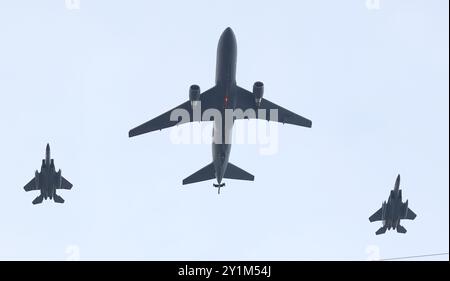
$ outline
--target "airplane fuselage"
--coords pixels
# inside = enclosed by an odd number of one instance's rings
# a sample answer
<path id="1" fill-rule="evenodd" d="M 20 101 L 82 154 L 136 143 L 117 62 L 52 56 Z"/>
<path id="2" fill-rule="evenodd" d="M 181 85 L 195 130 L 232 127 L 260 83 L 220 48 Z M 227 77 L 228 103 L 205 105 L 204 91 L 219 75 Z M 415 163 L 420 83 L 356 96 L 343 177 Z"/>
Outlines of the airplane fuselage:
<path id="1" fill-rule="evenodd" d="M 390 195 L 388 201 L 385 206 L 385 215 L 383 219 L 383 223 L 387 228 L 388 229 L 392 229 L 390 228 L 396 229 L 399 224 L 401 219 L 405 219 L 404 218 L 402 214 L 404 209 L 404 203 L 402 202 L 402 198 L 401 191 L 397 190 L 393 190 Z"/>
<path id="2" fill-rule="evenodd" d="M 52 199 L 55 192 L 54 180 L 55 176 L 55 170 L 48 166 L 47 166 L 41 169 L 40 177 L 41 189 L 41 194 L 44 198 L 45 199 L 49 198 Z"/>
<path id="3" fill-rule="evenodd" d="M 212 150 L 213 160 L 218 184 L 220 184 L 222 180 L 228 164 L 231 147 L 231 141 L 233 122 L 230 124 L 226 124 L 225 119 L 225 109 L 235 109 L 237 93 L 236 78 L 237 46 L 235 36 L 233 32 L 229 27 L 222 34 L 219 40 L 217 51 L 216 72 L 216 77 L 215 82 L 220 96 L 217 98 L 222 100 L 223 106 L 220 111 L 222 116 L 221 120 L 214 120 Z"/>
<path id="4" fill-rule="evenodd" d="M 51 147 L 47 146 L 46 151 L 46 156 L 42 162 L 41 171 L 39 175 L 39 186 L 41 194 L 44 199 L 53 199 L 56 192 L 57 182 L 57 173 L 55 168 L 54 161 L 51 157 L 50 152 L 50 148 Z"/>

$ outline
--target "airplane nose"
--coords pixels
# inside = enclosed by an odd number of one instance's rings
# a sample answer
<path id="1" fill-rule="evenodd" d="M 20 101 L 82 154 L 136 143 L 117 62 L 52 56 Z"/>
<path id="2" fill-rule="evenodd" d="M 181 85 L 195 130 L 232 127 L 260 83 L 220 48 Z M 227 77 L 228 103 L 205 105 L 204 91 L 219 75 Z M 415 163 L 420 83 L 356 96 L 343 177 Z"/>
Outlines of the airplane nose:
<path id="1" fill-rule="evenodd" d="M 230 27 L 227 27 L 223 32 L 220 37 L 218 46 L 218 50 L 223 50 L 219 52 L 222 54 L 236 53 L 236 47 L 237 49 L 236 43 L 236 39 L 235 35 L 233 31 Z"/>
<path id="2" fill-rule="evenodd" d="M 234 38 L 235 36 L 233 30 L 229 27 L 227 27 L 224 31 L 222 35 L 225 38 Z"/>

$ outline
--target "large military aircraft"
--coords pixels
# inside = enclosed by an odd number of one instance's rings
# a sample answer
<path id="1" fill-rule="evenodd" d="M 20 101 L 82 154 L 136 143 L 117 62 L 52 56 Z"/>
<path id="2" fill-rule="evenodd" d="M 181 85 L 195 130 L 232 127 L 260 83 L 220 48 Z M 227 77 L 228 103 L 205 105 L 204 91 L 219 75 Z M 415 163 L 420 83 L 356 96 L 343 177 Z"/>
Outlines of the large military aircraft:
<path id="1" fill-rule="evenodd" d="M 50 147 L 47 143 L 46 150 L 46 157 L 42 161 L 41 170 L 40 174 L 36 169 L 35 176 L 29 183 L 25 185 L 24 190 L 28 192 L 29 191 L 40 190 L 40 195 L 33 200 L 31 204 L 40 204 L 43 200 L 48 198 L 53 200 L 58 203 L 64 203 L 64 199 L 55 193 L 57 189 L 64 189 L 69 190 L 72 188 L 72 184 L 64 178 L 61 174 L 61 170 L 56 172 L 54 163 L 54 159 L 51 159 L 50 152 Z"/>
<path id="2" fill-rule="evenodd" d="M 382 204 L 382 207 L 369 218 L 370 222 L 378 221 L 382 221 L 383 225 L 377 232 L 376 230 L 376 235 L 383 234 L 388 230 L 393 229 L 397 229 L 397 233 L 406 233 L 407 231 L 400 223 L 401 219 L 415 220 L 416 214 L 412 210 L 408 208 L 408 199 L 404 204 L 402 201 L 402 190 L 399 189 L 400 181 L 400 175 L 398 175 L 395 184 L 394 189 L 390 193 L 387 204 L 385 200 Z"/>
<path id="3" fill-rule="evenodd" d="M 311 121 L 263 98 L 264 86 L 262 82 L 255 82 L 253 86 L 253 93 L 236 85 L 236 72 L 237 46 L 234 32 L 228 26 L 222 34 L 219 40 L 217 51 L 215 86 L 201 93 L 199 85 L 191 85 L 189 91 L 189 100 L 161 115 L 129 131 L 129 137 L 135 136 L 189 122 L 198 121 L 214 121 L 212 149 L 213 162 L 183 180 L 183 184 L 195 183 L 216 178 L 218 183 L 213 185 L 218 188 L 218 193 L 223 185 L 222 178 L 254 181 L 254 176 L 229 162 L 229 158 L 231 146 L 231 132 L 235 119 L 250 119 L 255 118 L 308 127 L 312 125 Z M 220 111 L 220 118 L 205 117 L 205 112 L 212 110 Z M 226 115 L 230 110 L 234 115 L 229 123 Z M 177 115 L 173 113 L 184 111 L 186 116 Z M 267 115 L 267 111 L 278 113 Z"/>

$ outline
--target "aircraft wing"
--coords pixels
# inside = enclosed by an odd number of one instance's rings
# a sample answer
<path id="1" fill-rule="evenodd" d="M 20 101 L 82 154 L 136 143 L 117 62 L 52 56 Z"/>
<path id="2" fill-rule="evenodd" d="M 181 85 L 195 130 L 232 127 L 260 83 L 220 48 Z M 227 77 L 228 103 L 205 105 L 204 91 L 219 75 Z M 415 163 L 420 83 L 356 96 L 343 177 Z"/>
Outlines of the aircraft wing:
<path id="1" fill-rule="evenodd" d="M 67 180 L 62 176 L 61 177 L 61 186 L 57 189 L 65 189 L 69 190 L 71 189 L 73 185 Z"/>
<path id="2" fill-rule="evenodd" d="M 405 219 L 414 220 L 417 215 L 410 209 L 408 207 L 407 215 Z"/>
<path id="3" fill-rule="evenodd" d="M 248 109 L 254 109 L 255 111 L 258 109 L 266 109 L 265 119 L 268 121 L 274 121 L 276 120 L 270 120 L 270 110 L 275 108 L 278 112 L 278 117 L 277 122 L 284 123 L 306 127 L 312 127 L 312 121 L 306 118 L 301 116 L 263 98 L 259 107 L 257 109 L 253 93 L 245 89 L 238 87 L 238 100 L 237 107 L 244 111 Z M 259 119 L 263 119 L 260 116 Z"/>
<path id="4" fill-rule="evenodd" d="M 36 181 L 34 177 L 24 186 L 24 189 L 26 192 L 34 190 L 39 190 L 39 187 L 36 186 Z"/>
<path id="5" fill-rule="evenodd" d="M 369 221 L 372 222 L 377 221 L 381 221 L 382 219 L 382 208 L 381 208 L 377 211 L 376 211 L 373 215 L 369 217 Z"/>
<path id="6" fill-rule="evenodd" d="M 189 100 L 172 109 L 145 123 L 129 131 L 129 137 L 131 137 L 139 135 L 158 130 L 160 130 L 185 123 L 194 121 L 193 118 L 194 118 L 191 104 Z M 215 91 L 215 87 L 213 87 L 208 90 L 202 93 L 200 96 L 202 114 L 206 109 L 210 108 L 215 107 L 215 105 L 212 98 Z M 183 110 L 189 114 L 188 118 L 177 118 L 180 120 L 171 120 L 172 111 L 173 112 L 178 109 Z M 201 114 L 199 117 L 201 118 Z"/>

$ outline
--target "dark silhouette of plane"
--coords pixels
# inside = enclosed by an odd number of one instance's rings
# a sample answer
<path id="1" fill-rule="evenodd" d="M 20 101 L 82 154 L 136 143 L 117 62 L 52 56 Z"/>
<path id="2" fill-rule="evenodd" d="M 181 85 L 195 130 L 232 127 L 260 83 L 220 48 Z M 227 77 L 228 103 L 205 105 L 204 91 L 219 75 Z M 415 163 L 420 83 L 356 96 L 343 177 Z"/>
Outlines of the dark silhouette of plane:
<path id="1" fill-rule="evenodd" d="M 131 137 L 185 123 L 196 121 L 214 121 L 212 150 L 213 154 L 213 162 L 183 180 L 183 184 L 195 183 L 216 178 L 218 183 L 213 185 L 220 189 L 223 185 L 222 178 L 254 181 L 254 176 L 229 162 L 231 143 L 230 138 L 234 120 L 239 119 L 250 119 L 255 118 L 308 127 L 312 125 L 311 121 L 269 101 L 263 98 L 264 86 L 262 82 L 254 82 L 253 93 L 236 85 L 236 71 L 237 49 L 236 39 L 233 31 L 228 26 L 222 34 L 219 40 L 217 51 L 216 72 L 215 86 L 202 93 L 198 85 L 191 85 L 189 91 L 189 100 L 161 115 L 129 131 L 129 137 Z M 201 119 L 195 114 L 196 110 L 203 116 L 206 110 L 211 109 L 219 111 L 221 116 L 226 116 L 226 110 L 239 111 L 247 113 L 239 116 L 234 116 L 231 122 L 225 122 L 225 118 L 217 118 Z M 188 113 L 189 118 L 170 118 L 175 110 L 183 110 Z M 278 114 L 274 118 L 265 113 L 276 109 Z"/>
<path id="2" fill-rule="evenodd" d="M 404 219 L 413 220 L 415 219 L 416 215 L 412 210 L 408 208 L 408 199 L 404 204 L 402 201 L 402 190 L 399 189 L 400 181 L 400 175 L 398 175 L 395 184 L 394 190 L 391 190 L 389 198 L 387 204 L 385 200 L 382 204 L 382 207 L 369 218 L 370 222 L 378 221 L 382 221 L 383 225 L 377 232 L 376 230 L 376 235 L 383 234 L 388 230 L 393 229 L 397 229 L 397 233 L 405 233 L 408 231 L 400 224 L 400 220 Z"/>
<path id="3" fill-rule="evenodd" d="M 54 163 L 54 159 L 51 159 L 50 154 L 50 147 L 47 143 L 46 150 L 46 157 L 42 161 L 41 170 L 40 174 L 36 169 L 35 176 L 29 183 L 25 185 L 24 190 L 28 192 L 29 191 L 40 190 L 40 195 L 31 202 L 34 204 L 40 204 L 43 200 L 48 198 L 53 200 L 58 203 L 64 203 L 64 199 L 55 193 L 57 189 L 64 189 L 69 190 L 72 188 L 72 184 L 65 179 L 61 174 L 61 170 L 56 172 Z"/>

